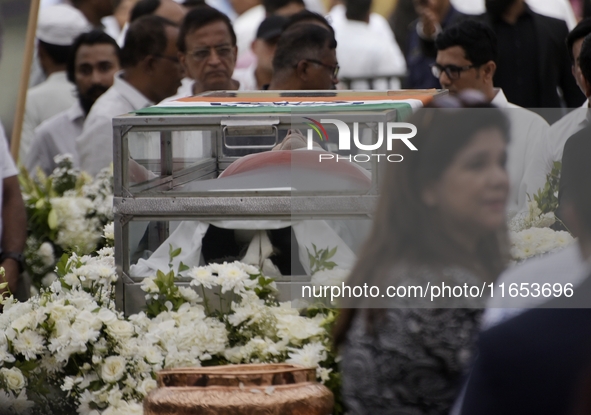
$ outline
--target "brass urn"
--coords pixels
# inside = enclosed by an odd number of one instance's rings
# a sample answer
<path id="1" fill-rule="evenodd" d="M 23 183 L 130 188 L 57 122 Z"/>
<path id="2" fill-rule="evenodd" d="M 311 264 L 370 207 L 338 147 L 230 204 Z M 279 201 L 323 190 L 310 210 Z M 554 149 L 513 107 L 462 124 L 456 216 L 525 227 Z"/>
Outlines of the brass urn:
<path id="1" fill-rule="evenodd" d="M 331 415 L 335 398 L 330 390 L 316 381 L 316 369 L 296 365 L 284 364 L 249 364 L 163 370 L 158 373 L 158 387 L 147 396 L 144 402 L 144 415 Z"/>

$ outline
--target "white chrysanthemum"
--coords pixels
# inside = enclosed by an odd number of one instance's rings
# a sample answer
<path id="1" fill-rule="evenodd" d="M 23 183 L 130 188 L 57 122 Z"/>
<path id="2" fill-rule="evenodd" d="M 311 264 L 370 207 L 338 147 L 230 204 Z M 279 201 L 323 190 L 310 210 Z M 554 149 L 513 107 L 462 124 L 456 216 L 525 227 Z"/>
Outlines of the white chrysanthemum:
<path id="1" fill-rule="evenodd" d="M 195 303 L 199 301 L 200 299 L 199 295 L 192 288 L 188 287 L 179 287 L 179 291 L 184 300 L 188 301 L 191 303 Z"/>
<path id="2" fill-rule="evenodd" d="M 321 325 L 324 319 L 323 315 L 318 315 L 313 318 L 307 318 L 296 314 L 280 313 L 280 312 L 276 314 L 277 322 L 277 333 L 280 338 L 288 340 L 293 343 L 299 344 L 300 342 L 325 333 L 325 329 Z M 278 312 L 282 308 L 277 308 Z"/>
<path id="3" fill-rule="evenodd" d="M 114 383 L 118 381 L 122 378 L 125 373 L 126 369 L 126 360 L 119 356 L 110 356 L 104 360 L 101 370 L 101 377 L 105 382 L 110 383 Z"/>
<path id="4" fill-rule="evenodd" d="M 222 289 L 222 293 L 233 291 L 237 293 L 243 291 L 245 286 L 250 279 L 249 275 L 236 265 L 232 264 L 229 264 L 219 270 L 218 278 L 218 282 Z"/>
<path id="5" fill-rule="evenodd" d="M 12 402 L 12 408 L 16 414 L 25 414 L 30 409 L 34 407 L 34 402 L 27 399 L 26 390 L 23 389 L 18 395 Z"/>
<path id="6" fill-rule="evenodd" d="M 301 365 L 305 367 L 315 367 L 327 358 L 327 354 L 325 346 L 318 342 L 314 342 L 304 345 L 301 349 L 293 348 L 289 348 L 288 358 L 285 363 Z"/>
<path id="7" fill-rule="evenodd" d="M 155 282 L 155 278 L 153 277 L 148 277 L 150 278 L 145 278 L 142 282 L 141 288 L 144 292 L 151 293 L 158 293 L 159 289 Z"/>
<path id="8" fill-rule="evenodd" d="M 115 223 L 111 222 L 104 226 L 103 231 L 103 237 L 107 240 L 114 241 L 115 236 L 114 235 L 114 224 Z"/>
<path id="9" fill-rule="evenodd" d="M 39 334 L 35 331 L 30 330 L 26 330 L 19 334 L 18 334 L 12 342 L 15 351 L 23 355 L 26 360 L 31 360 L 36 358 L 37 354 L 41 354 L 45 350 L 44 343 L 44 338 Z"/>
<path id="10" fill-rule="evenodd" d="M 217 285 L 217 279 L 212 273 L 211 269 L 208 267 L 195 267 L 189 271 L 188 276 L 192 278 L 191 285 L 199 286 L 200 284 L 206 288 L 211 289 L 213 285 Z"/>
<path id="11" fill-rule="evenodd" d="M 21 371 L 18 368 L 14 367 L 9 369 L 7 368 L 0 368 L 0 375 L 4 380 L 7 388 L 15 392 L 18 392 L 25 387 L 26 384 L 25 379 Z"/>

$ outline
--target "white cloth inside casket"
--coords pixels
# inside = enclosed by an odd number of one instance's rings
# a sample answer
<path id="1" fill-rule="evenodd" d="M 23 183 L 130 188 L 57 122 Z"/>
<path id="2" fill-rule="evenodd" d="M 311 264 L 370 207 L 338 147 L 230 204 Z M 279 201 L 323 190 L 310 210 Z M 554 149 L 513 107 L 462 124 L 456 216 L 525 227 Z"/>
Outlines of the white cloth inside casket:
<path id="1" fill-rule="evenodd" d="M 299 249 L 299 259 L 307 274 L 311 274 L 310 265 L 306 248 L 313 252 L 312 243 L 318 248 L 337 248 L 337 252 L 331 260 L 336 263 L 338 268 L 351 269 L 356 259 L 355 254 L 337 233 L 324 220 L 307 220 L 294 222 L 286 221 L 256 221 L 183 221 L 158 249 L 147 259 L 140 259 L 137 264 L 130 266 L 130 273 L 132 277 L 146 277 L 153 276 L 157 270 L 169 270 L 169 246 L 171 245 L 175 248 L 182 247 L 182 253 L 173 259 L 173 268 L 177 270 L 180 262 L 190 267 L 199 266 L 201 257 L 202 240 L 205 235 L 210 224 L 220 228 L 228 229 L 267 230 L 284 228 L 292 226 Z"/>
<path id="2" fill-rule="evenodd" d="M 189 267 L 200 266 L 202 241 L 210 224 L 220 228 L 231 229 L 255 230 L 259 231 L 284 228 L 292 226 L 299 249 L 299 259 L 307 274 L 311 274 L 308 251 L 313 252 L 312 243 L 319 249 L 337 247 L 337 252 L 331 260 L 336 263 L 338 268 L 351 269 L 357 257 L 352 249 L 357 249 L 365 239 L 370 225 L 369 220 L 358 220 L 332 220 L 272 221 L 264 220 L 192 221 L 183 221 L 154 253 L 147 259 L 140 259 L 137 264 L 130 266 L 130 274 L 134 277 L 147 277 L 155 274 L 156 270 L 167 270 L 169 262 L 169 246 L 182 248 L 181 254 L 173 260 L 173 265 L 176 270 L 181 261 Z M 259 191 L 283 189 L 314 191 L 330 190 L 335 191 L 367 190 L 367 184 L 342 176 L 326 174 L 319 177 L 318 172 L 294 164 L 285 166 L 264 166 L 258 169 L 212 180 L 194 181 L 177 189 L 183 192 L 210 191 L 255 190 Z M 264 244 L 264 236 L 253 242 Z M 364 175 L 368 175 L 367 171 L 355 165 Z M 265 258 L 260 258 L 261 265 Z"/>

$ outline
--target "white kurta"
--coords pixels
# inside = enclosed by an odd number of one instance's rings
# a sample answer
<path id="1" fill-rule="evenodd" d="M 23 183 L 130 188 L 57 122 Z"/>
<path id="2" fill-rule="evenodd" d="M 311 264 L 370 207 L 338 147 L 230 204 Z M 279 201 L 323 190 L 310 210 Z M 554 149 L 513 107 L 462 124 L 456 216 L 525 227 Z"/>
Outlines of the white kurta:
<path id="1" fill-rule="evenodd" d="M 499 278 L 496 285 L 504 283 L 507 290 L 510 284 L 516 283 L 520 288 L 522 283 L 532 284 L 537 283 L 541 285 L 547 283 L 552 284 L 559 283 L 563 285 L 570 283 L 575 287 L 589 275 L 589 265 L 582 257 L 578 243 L 574 243 L 564 249 L 556 253 L 529 260 L 504 272 Z M 498 295 L 490 299 L 483 317 L 482 326 L 483 330 L 487 329 L 519 314 L 527 309 L 536 307 L 550 299 L 542 296 L 536 297 L 521 297 L 511 298 L 505 290 L 505 298 Z"/>
<path id="2" fill-rule="evenodd" d="M 57 167 L 53 157 L 62 154 L 72 154 L 76 161 L 76 139 L 82 132 L 85 115 L 78 101 L 68 109 L 43 122 L 35 131 L 35 136 L 30 150 L 23 164 L 31 174 L 39 167 L 48 175 Z"/>
<path id="3" fill-rule="evenodd" d="M 586 101 L 582 107 L 575 109 L 553 124 L 550 128 L 546 139 L 540 149 L 543 155 L 544 167 L 549 174 L 555 161 L 561 161 L 565 143 L 570 137 L 589 125 L 589 101 Z"/>
<path id="4" fill-rule="evenodd" d="M 532 197 L 539 187 L 545 183 L 545 174 L 543 170 L 536 170 L 527 168 L 532 158 L 536 148 L 544 139 L 549 127 L 546 121 L 540 116 L 531 111 L 508 102 L 502 90 L 498 89 L 497 94 L 491 103 L 502 109 L 509 119 L 510 123 L 510 140 L 508 151 L 507 169 L 510 181 L 510 192 L 507 210 L 510 217 L 527 208 L 527 193 Z"/>
<path id="5" fill-rule="evenodd" d="M 407 69 L 404 57 L 387 22 L 381 16 L 372 14 L 369 23 L 358 21 L 348 20 L 345 15 L 345 7 L 335 5 L 330 14 L 337 42 L 337 57 L 340 68 L 339 78 L 356 78 L 360 77 L 377 78 L 381 76 L 404 75 Z M 398 89 L 400 84 L 389 85 L 384 78 L 374 84 L 374 89 Z M 369 89 L 368 85 L 364 80 L 352 85 L 352 89 Z"/>
<path id="6" fill-rule="evenodd" d="M 19 159 L 25 160 L 34 137 L 34 131 L 42 122 L 71 107 L 76 101 L 76 90 L 75 85 L 69 82 L 65 71 L 60 71 L 52 74 L 43 82 L 28 90 L 22 131 L 19 152 Z"/>
<path id="7" fill-rule="evenodd" d="M 114 78 L 114 84 L 110 89 L 97 99 L 85 121 L 81 135 L 76 139 L 76 146 L 79 159 L 79 165 L 82 170 L 86 171 L 92 175 L 96 175 L 101 169 L 108 167 L 113 160 L 113 132 L 112 121 L 114 117 L 144 108 L 153 104 L 143 94 L 121 78 L 122 72 L 118 72 Z"/>

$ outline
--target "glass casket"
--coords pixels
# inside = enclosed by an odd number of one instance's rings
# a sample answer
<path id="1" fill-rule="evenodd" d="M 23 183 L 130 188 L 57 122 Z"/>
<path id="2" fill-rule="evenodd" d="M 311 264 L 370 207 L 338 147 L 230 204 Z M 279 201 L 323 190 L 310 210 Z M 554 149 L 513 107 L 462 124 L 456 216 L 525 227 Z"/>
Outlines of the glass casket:
<path id="1" fill-rule="evenodd" d="M 314 248 L 336 251 L 331 260 L 341 269 L 350 269 L 369 229 L 372 211 L 377 200 L 381 164 L 397 161 L 385 159 L 388 140 L 396 132 L 403 135 L 413 131 L 402 123 L 412 112 L 441 92 L 431 90 L 386 92 L 350 91 L 229 92 L 209 94 L 166 103 L 114 118 L 114 178 L 115 258 L 120 277 L 117 283 L 117 306 L 128 314 L 139 311 L 145 302 L 141 285 L 144 278 L 155 275 L 157 269 L 169 270 L 169 249 L 183 248 L 181 254 L 172 261 L 175 270 L 181 262 L 190 267 L 213 262 L 240 260 L 262 267 L 265 273 L 276 278 L 281 300 L 297 298 L 303 284 L 309 284 L 313 269 L 309 257 Z M 178 284 L 188 284 L 181 278 Z"/>

